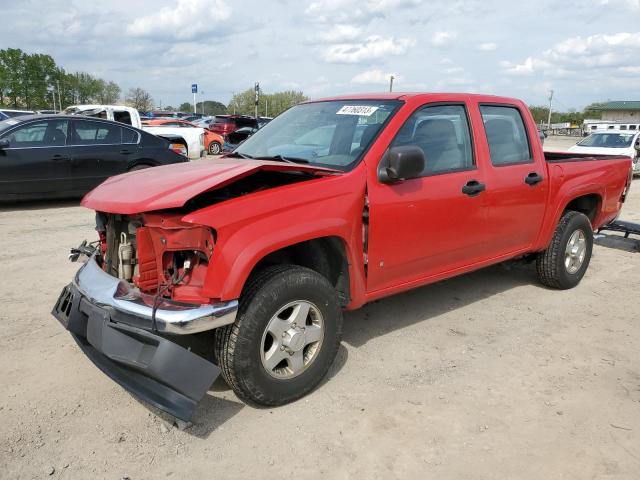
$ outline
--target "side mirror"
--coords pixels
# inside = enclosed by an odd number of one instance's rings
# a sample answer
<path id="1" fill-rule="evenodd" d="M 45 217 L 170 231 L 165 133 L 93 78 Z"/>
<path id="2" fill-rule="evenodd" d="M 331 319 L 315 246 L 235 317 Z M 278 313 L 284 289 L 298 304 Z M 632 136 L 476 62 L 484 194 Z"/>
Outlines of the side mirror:
<path id="1" fill-rule="evenodd" d="M 416 146 L 399 146 L 388 149 L 382 159 L 378 168 L 378 177 L 381 183 L 391 183 L 414 178 L 421 176 L 425 166 L 426 161 L 424 153 L 422 149 Z"/>
<path id="2" fill-rule="evenodd" d="M 640 139 L 638 140 L 637 140 L 634 146 L 636 150 L 636 151 L 640 152 Z"/>
<path id="3" fill-rule="evenodd" d="M 0 149 L 4 149 L 9 147 L 10 145 L 10 141 L 7 139 L 4 139 L 0 140 Z"/>

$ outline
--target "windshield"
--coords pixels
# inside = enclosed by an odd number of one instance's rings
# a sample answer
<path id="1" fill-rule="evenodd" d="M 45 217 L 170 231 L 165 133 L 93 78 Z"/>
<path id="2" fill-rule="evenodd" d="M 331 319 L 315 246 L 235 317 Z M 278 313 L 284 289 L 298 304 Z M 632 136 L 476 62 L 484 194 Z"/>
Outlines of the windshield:
<path id="1" fill-rule="evenodd" d="M 354 166 L 371 143 L 387 120 L 392 116 L 400 105 L 401 101 L 357 100 L 340 100 L 302 104 L 293 107 L 271 121 L 240 145 L 234 152 L 250 157 L 257 158 L 279 157 L 305 161 L 311 164 L 344 170 L 348 170 Z"/>
<path id="2" fill-rule="evenodd" d="M 581 141 L 577 143 L 578 146 L 589 147 L 616 148 L 625 148 L 631 146 L 635 133 L 621 133 L 617 132 L 615 133 L 603 133 L 593 134 Z"/>

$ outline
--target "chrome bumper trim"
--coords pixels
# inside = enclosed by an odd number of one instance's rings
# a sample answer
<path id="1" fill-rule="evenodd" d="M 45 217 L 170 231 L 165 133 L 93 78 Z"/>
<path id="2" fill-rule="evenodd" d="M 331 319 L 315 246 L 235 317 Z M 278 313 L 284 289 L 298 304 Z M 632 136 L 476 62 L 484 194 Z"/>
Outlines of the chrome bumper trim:
<path id="1" fill-rule="evenodd" d="M 94 304 L 105 307 L 109 307 L 126 314 L 143 319 L 142 327 L 151 331 L 151 323 L 154 300 L 154 296 L 142 292 L 125 281 L 114 277 L 103 271 L 92 256 L 78 271 L 74 279 L 74 283 L 78 290 Z M 209 330 L 233 323 L 236 317 L 238 306 L 238 300 L 200 305 L 193 305 L 164 299 L 159 302 L 156 312 L 156 330 L 161 333 L 180 334 L 191 334 Z M 138 328 L 142 325 L 135 323 Z M 127 323 L 125 319 L 122 323 Z"/>

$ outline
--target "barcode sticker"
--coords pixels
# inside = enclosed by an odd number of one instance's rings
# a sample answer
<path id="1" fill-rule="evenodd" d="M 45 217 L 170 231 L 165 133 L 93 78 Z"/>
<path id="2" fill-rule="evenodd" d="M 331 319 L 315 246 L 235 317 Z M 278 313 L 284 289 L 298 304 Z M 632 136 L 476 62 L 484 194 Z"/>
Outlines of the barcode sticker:
<path id="1" fill-rule="evenodd" d="M 338 110 L 335 114 L 342 115 L 350 115 L 367 116 L 371 116 L 379 107 L 374 106 L 358 105 L 345 105 Z"/>

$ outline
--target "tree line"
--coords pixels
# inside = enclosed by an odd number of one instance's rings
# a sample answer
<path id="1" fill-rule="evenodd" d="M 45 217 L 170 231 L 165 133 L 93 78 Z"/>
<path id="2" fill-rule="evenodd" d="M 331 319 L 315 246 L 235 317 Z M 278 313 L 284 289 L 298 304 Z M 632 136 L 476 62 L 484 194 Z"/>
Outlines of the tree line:
<path id="1" fill-rule="evenodd" d="M 260 116 L 274 117 L 293 106 L 309 99 L 302 91 L 285 91 L 268 94 L 259 89 L 258 114 Z M 242 92 L 234 94 L 227 107 L 228 113 L 233 113 L 247 115 L 255 115 L 255 92 L 252 87 Z"/>
<path id="2" fill-rule="evenodd" d="M 30 54 L 14 48 L 0 49 L 0 105 L 16 109 L 22 108 L 31 109 L 51 109 L 55 103 L 58 110 L 60 104 L 67 106 L 72 104 L 89 103 L 101 103 L 105 104 L 117 102 L 120 96 L 121 89 L 115 82 L 102 79 L 85 72 L 68 72 L 58 65 L 50 55 L 36 53 Z"/>
<path id="3" fill-rule="evenodd" d="M 568 123 L 575 124 L 579 126 L 582 125 L 585 119 L 600 119 L 602 114 L 601 110 L 595 110 L 602 104 L 598 103 L 593 103 L 584 108 L 582 111 L 571 109 L 565 112 L 555 111 L 552 110 L 551 117 L 551 123 Z M 537 124 L 546 124 L 548 120 L 549 108 L 548 106 L 528 106 Z"/>

